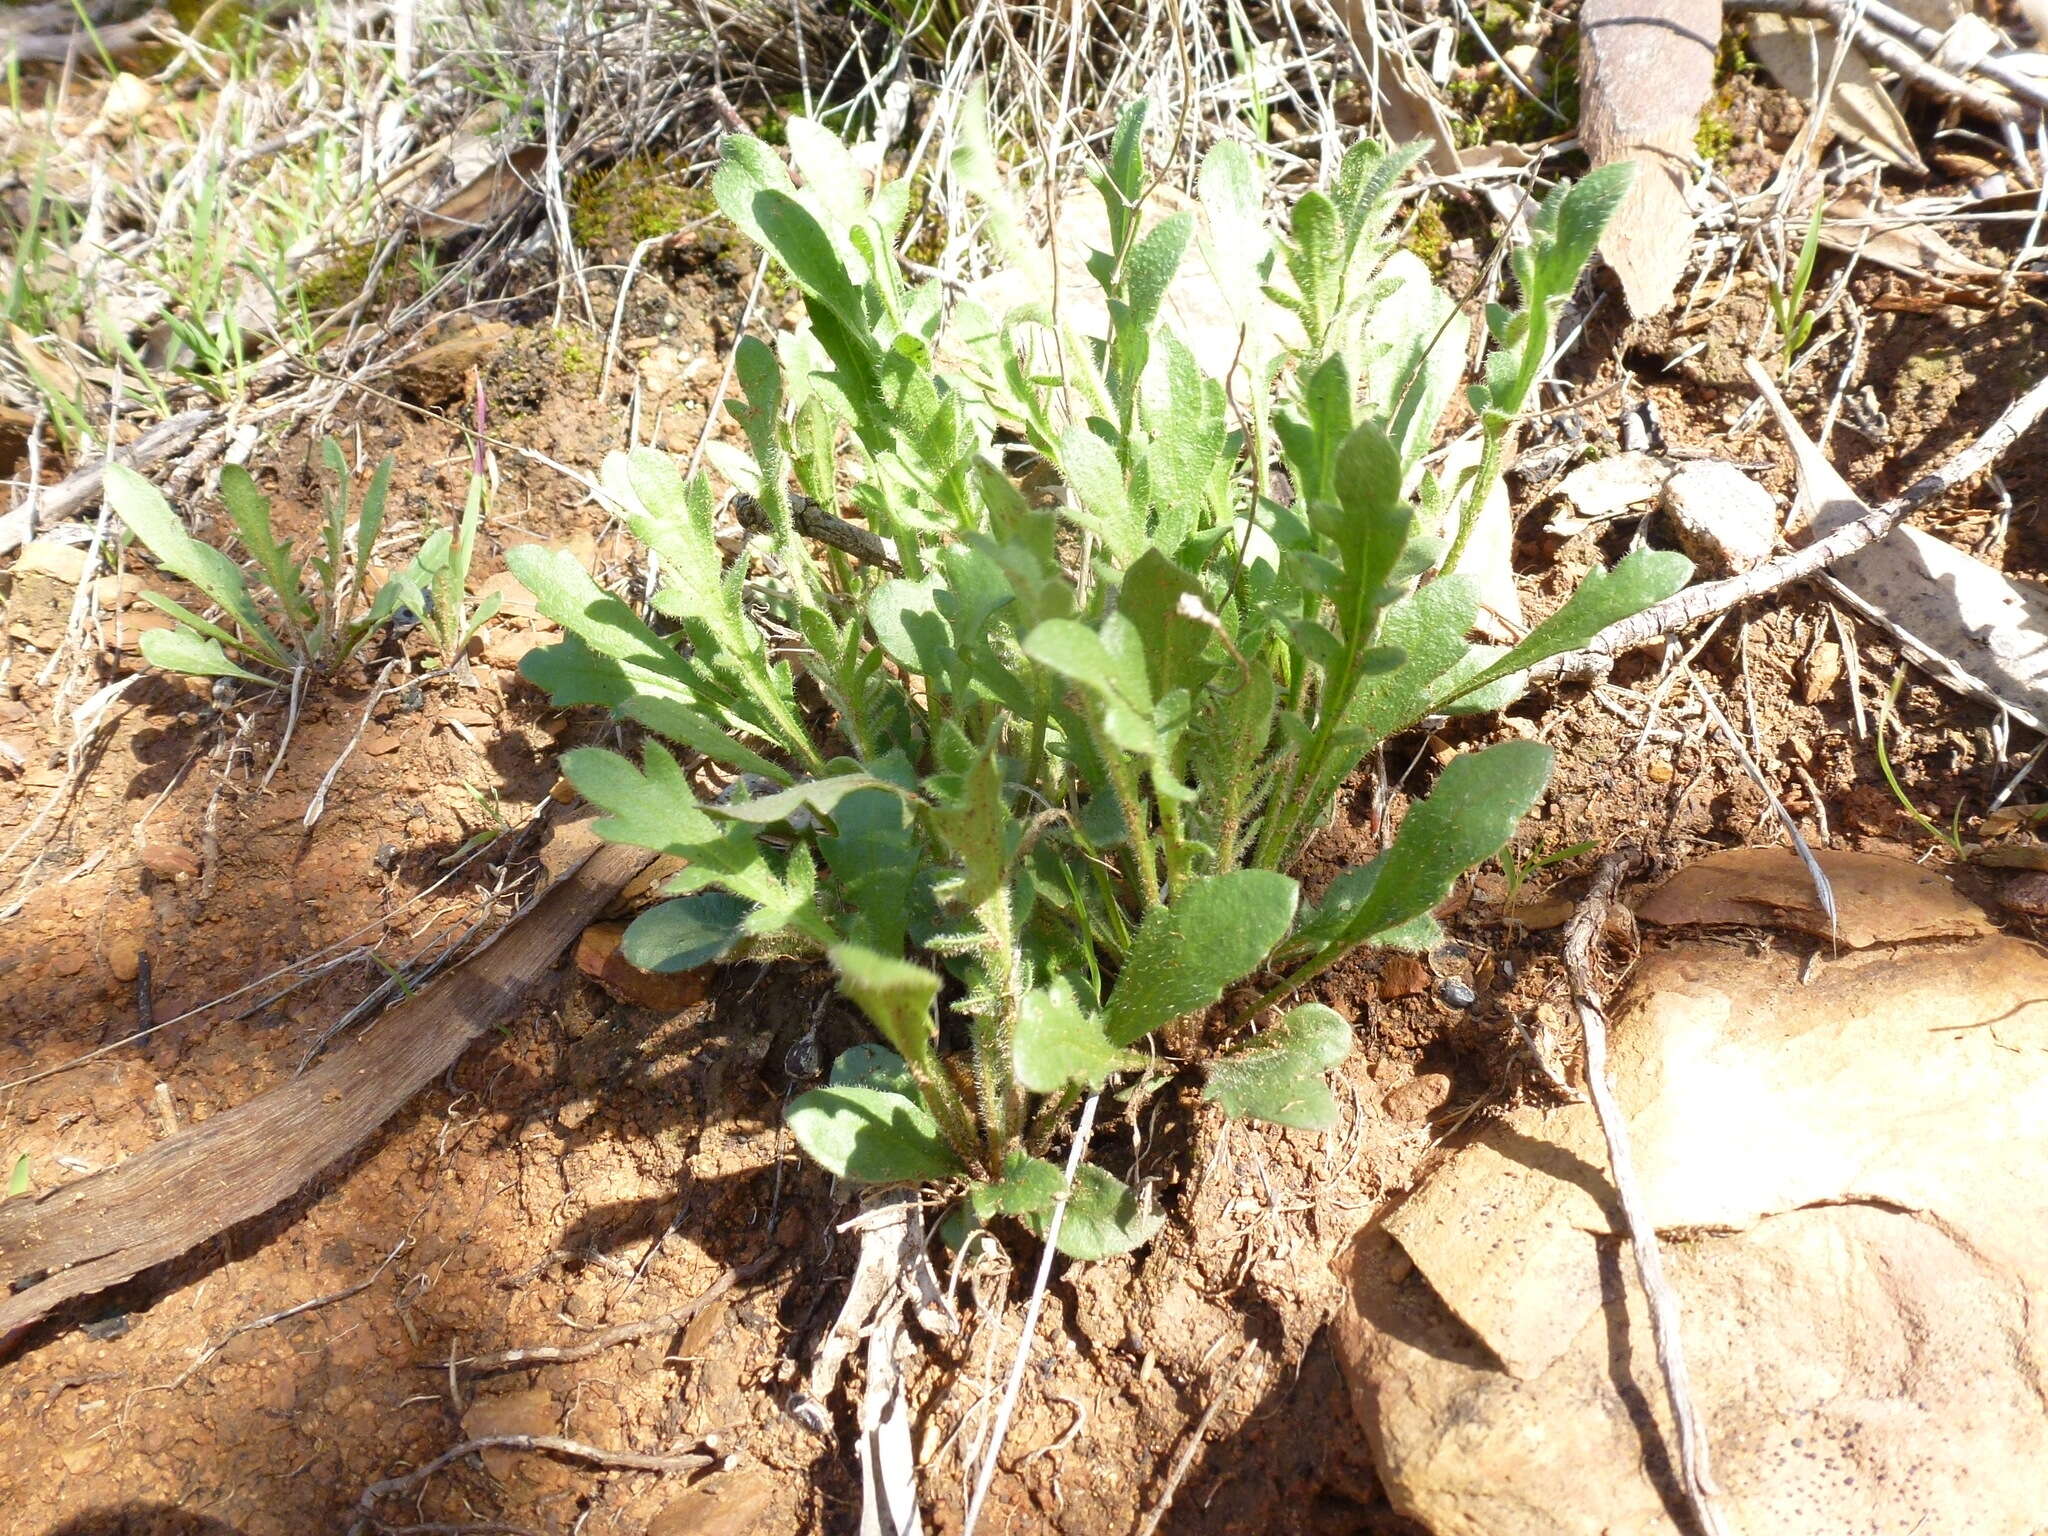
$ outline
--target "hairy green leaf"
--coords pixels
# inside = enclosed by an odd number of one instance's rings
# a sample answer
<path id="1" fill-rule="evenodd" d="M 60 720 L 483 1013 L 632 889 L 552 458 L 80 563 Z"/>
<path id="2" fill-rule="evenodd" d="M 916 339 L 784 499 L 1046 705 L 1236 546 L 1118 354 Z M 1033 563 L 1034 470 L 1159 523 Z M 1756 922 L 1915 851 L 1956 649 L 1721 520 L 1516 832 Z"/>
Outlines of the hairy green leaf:
<path id="1" fill-rule="evenodd" d="M 870 1087 L 827 1087 L 808 1091 L 791 1102 L 786 1117 L 793 1136 L 806 1153 L 837 1177 L 864 1184 L 913 1182 L 950 1177 L 961 1171 L 959 1163 L 942 1141 L 932 1114 L 908 1097 Z"/>
<path id="2" fill-rule="evenodd" d="M 839 988 L 861 1009 L 885 1040 L 907 1059 L 915 1060 L 927 1055 L 936 1026 L 932 1012 L 942 978 L 923 967 L 855 945 L 839 943 L 828 952 L 839 979 Z"/>
<path id="3" fill-rule="evenodd" d="M 1322 1130 L 1335 1126 L 1339 1111 L 1323 1075 L 1347 1056 L 1352 1042 L 1350 1025 L 1335 1011 L 1321 1004 L 1305 1004 L 1290 1011 L 1275 1027 L 1208 1067 L 1204 1097 L 1234 1117 L 1254 1119 L 1299 1129 Z"/>
<path id="4" fill-rule="evenodd" d="M 1147 548 L 1147 532 L 1140 511 L 1133 505 L 1116 452 L 1082 424 L 1068 428 L 1058 444 L 1058 465 L 1078 505 L 1068 509 L 1068 516 L 1080 526 L 1096 535 L 1113 562 L 1128 568 Z"/>
<path id="5" fill-rule="evenodd" d="M 1069 1087 L 1101 1088 L 1112 1074 L 1143 1065 L 1144 1057 L 1110 1042 L 1103 1016 L 1083 1007 L 1065 981 L 1059 980 L 1024 995 L 1015 1030 L 1015 1064 L 1017 1080 L 1032 1093 L 1053 1093 Z"/>
<path id="6" fill-rule="evenodd" d="M 258 611 L 241 568 L 214 548 L 191 537 L 156 487 L 127 466 L 112 463 L 103 474 L 105 500 L 165 570 L 199 588 L 228 614 L 264 661 L 289 669 L 293 660 Z"/>
<path id="7" fill-rule="evenodd" d="M 914 1077 L 903 1058 L 887 1047 L 870 1043 L 860 1043 L 841 1053 L 835 1060 L 829 1074 L 829 1085 L 837 1087 L 865 1087 L 916 1099 L 918 1092 Z"/>
<path id="8" fill-rule="evenodd" d="M 625 931 L 620 949 L 628 962 L 641 970 L 657 973 L 686 972 L 715 962 L 730 954 L 745 933 L 745 922 L 752 905 L 724 891 L 707 891 L 659 904 L 639 914 Z"/>
<path id="9" fill-rule="evenodd" d="M 1130 1252 L 1151 1239 L 1164 1226 L 1164 1213 L 1146 1209 L 1126 1184 L 1092 1163 L 1078 1167 L 1057 1241 L 1058 1252 L 1085 1263 Z M 1026 1219 L 1033 1230 L 1042 1237 L 1049 1228 L 1051 1213 L 1047 1211 Z"/>
<path id="10" fill-rule="evenodd" d="M 1690 561 L 1675 552 L 1638 549 L 1608 570 L 1591 572 L 1558 611 L 1532 629 L 1521 642 L 1458 689 L 1461 695 L 1531 666 L 1548 657 L 1579 648 L 1607 626 L 1628 617 L 1679 591 L 1694 571 Z"/>
<path id="11" fill-rule="evenodd" d="M 193 676 L 226 676 L 268 687 L 277 686 L 276 680 L 258 675 L 240 666 L 228 657 L 218 638 L 201 636 L 183 629 L 145 631 L 141 638 L 141 653 L 152 666 Z"/>
<path id="12" fill-rule="evenodd" d="M 1227 987 L 1253 971 L 1287 932 L 1294 918 L 1299 889 L 1291 878 L 1271 871 L 1246 868 L 1191 881 L 1170 905 L 1148 913 L 1138 929 L 1109 1002 L 1104 1024 L 1110 1041 L 1118 1045 L 1131 1045 L 1151 1032 L 1216 1002 Z"/>
<path id="13" fill-rule="evenodd" d="M 1356 943 L 1429 913 L 1447 897 L 1457 876 L 1504 848 L 1523 816 L 1534 806 L 1547 782 L 1553 755 L 1542 743 L 1517 740 L 1458 757 L 1443 770 L 1430 796 L 1409 809 L 1391 848 L 1366 868 L 1374 872 L 1346 918 L 1339 943 Z"/>
<path id="14" fill-rule="evenodd" d="M 1051 1162 L 1017 1153 L 1006 1162 L 1001 1180 L 975 1186 L 969 1193 L 969 1203 L 975 1215 L 983 1222 L 1001 1214 L 1023 1218 L 1040 1216 L 1050 1211 L 1065 1187 L 1064 1172 Z"/>

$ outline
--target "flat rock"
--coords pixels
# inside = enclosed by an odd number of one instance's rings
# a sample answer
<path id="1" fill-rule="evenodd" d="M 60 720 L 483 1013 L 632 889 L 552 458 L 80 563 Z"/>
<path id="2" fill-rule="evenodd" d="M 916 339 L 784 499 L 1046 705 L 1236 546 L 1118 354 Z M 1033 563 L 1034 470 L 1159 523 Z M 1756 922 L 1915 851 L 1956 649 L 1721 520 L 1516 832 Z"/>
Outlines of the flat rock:
<path id="1" fill-rule="evenodd" d="M 1655 502 L 1672 471 L 1667 461 L 1642 450 L 1633 450 L 1590 461 L 1575 468 L 1558 484 L 1556 493 L 1567 505 L 1549 520 L 1549 531 L 1566 537 Z"/>
<path id="2" fill-rule="evenodd" d="M 50 540 L 35 540 L 22 547 L 11 569 L 15 578 L 33 574 L 46 575 L 74 588 L 83 580 L 87 569 L 88 551 L 81 545 Z"/>
<path id="3" fill-rule="evenodd" d="M 1662 506 L 1684 551 L 1709 573 L 1723 576 L 1745 572 L 1772 557 L 1779 530 L 1778 508 L 1770 493 L 1736 465 L 1721 460 L 1701 460 L 1679 466 L 1662 486 Z"/>
<path id="4" fill-rule="evenodd" d="M 647 1526 L 647 1536 L 743 1536 L 757 1528 L 773 1503 L 774 1483 L 769 1475 L 757 1468 L 746 1468 L 711 1476 L 667 1504 Z"/>
<path id="5" fill-rule="evenodd" d="M 1680 870 L 1636 907 L 1639 919 L 1662 926 L 1763 926 L 1789 928 L 1829 938 L 1831 931 L 1810 874 L 1789 848 L 1743 848 L 1714 853 Z M 1939 872 L 1879 855 L 1839 850 L 1816 850 L 1816 860 L 1829 881 L 1836 907 L 1835 939 L 1849 948 L 1986 934 L 1996 931 L 1982 909 L 1958 894 Z"/>
<path id="6" fill-rule="evenodd" d="M 1784 1536 L 1970 1531 L 1973 1536 L 2032 1536 L 2041 1530 L 2039 1493 L 2025 1467 L 2048 1465 L 2048 1424 L 2037 1389 L 2048 1369 L 2048 1190 L 2048 957 L 2029 943 L 1993 935 L 1845 953 L 1803 977 L 1803 955 L 1691 942 L 1647 955 L 1613 1016 L 1613 1071 L 1646 1200 L 1682 1310 L 1688 1363 L 1730 1529 Z M 1339 1265 L 1350 1292 L 1332 1327 L 1360 1418 L 1393 1505 L 1437 1536 L 1588 1536 L 1672 1530 L 1671 1431 L 1646 1311 L 1611 1197 L 1604 1144 L 1590 1106 L 1518 1110 L 1483 1125 L 1396 1209 L 1365 1230 Z"/>

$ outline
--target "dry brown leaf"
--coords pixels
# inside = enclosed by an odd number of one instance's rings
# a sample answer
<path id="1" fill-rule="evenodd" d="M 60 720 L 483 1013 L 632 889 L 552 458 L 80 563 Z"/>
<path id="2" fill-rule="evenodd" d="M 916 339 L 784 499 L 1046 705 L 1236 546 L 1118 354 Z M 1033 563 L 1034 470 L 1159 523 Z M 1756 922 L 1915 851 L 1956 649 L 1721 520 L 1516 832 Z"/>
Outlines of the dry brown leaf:
<path id="1" fill-rule="evenodd" d="M 1547 526 L 1550 533 L 1569 537 L 1591 526 L 1617 518 L 1636 508 L 1656 501 L 1672 471 L 1668 462 L 1648 452 L 1634 450 L 1595 460 L 1573 469 L 1557 487 L 1557 493 L 1568 505 L 1552 517 Z"/>
<path id="2" fill-rule="evenodd" d="M 447 239 L 477 232 L 505 219 L 536 193 L 532 183 L 547 158 L 545 146 L 527 145 L 510 153 L 420 215 L 420 233 L 428 239 Z"/>
<path id="3" fill-rule="evenodd" d="M 1669 304 L 1688 258 L 1694 225 L 1686 194 L 1700 114 L 1712 92 L 1715 56 L 1721 32 L 1721 0 L 1585 0 L 1581 15 L 1581 142 L 1595 167 L 1627 160 L 1638 166 L 1634 181 L 1600 242 L 1601 253 L 1620 279 L 1630 311 L 1639 318 L 1659 313 Z"/>
<path id="4" fill-rule="evenodd" d="M 1793 850 L 1779 847 L 1729 849 L 1689 864 L 1636 907 L 1638 918 L 1662 926 L 1753 926 L 1786 928 L 1827 937 L 1829 921 L 1819 906 L 1810 874 Z M 1850 851 L 1817 849 L 1814 854 L 1832 886 L 1837 909 L 1836 937 L 1845 948 L 1993 933 L 1995 929 L 1980 909 L 1957 893 L 1939 873 L 1901 860 Z"/>
<path id="5" fill-rule="evenodd" d="M 1844 139 L 1875 154 L 1895 167 L 1923 175 L 1927 169 L 1917 153 L 1908 127 L 1861 53 L 1851 48 L 1843 60 L 1829 104 L 1827 126 Z M 1839 40 L 1830 23 L 1759 13 L 1751 17 L 1750 51 L 1781 86 L 1812 106 L 1832 67 Z"/>
<path id="6" fill-rule="evenodd" d="M 1439 93 L 1426 75 L 1406 53 L 1387 48 L 1373 27 L 1373 6 L 1366 0 L 1338 0 L 1338 12 L 1362 57 L 1370 62 L 1366 82 L 1387 137 L 1396 144 L 1427 140 L 1426 164 L 1438 175 L 1456 175 L 1462 168 L 1453 121 Z"/>
<path id="7" fill-rule="evenodd" d="M 2037 731 L 2048 718 L 2048 589 L 2004 573 L 1951 544 L 1911 526 L 1900 526 L 1887 536 L 1836 562 L 1827 573 L 1834 590 L 1851 606 L 1888 629 L 1917 662 L 1957 691 L 2000 704 Z M 1762 368 L 1751 362 L 1749 372 L 1792 449 L 1799 492 L 1787 529 L 1821 537 L 1872 512 L 1809 439 Z"/>
<path id="8" fill-rule="evenodd" d="M 1916 277 L 1976 286 L 2002 277 L 2001 270 L 1977 261 L 1953 247 L 1932 225 L 1903 210 L 1879 210 L 1853 195 L 1834 198 L 1823 218 L 1818 239 L 1830 249 L 1857 254 L 1862 260 Z"/>

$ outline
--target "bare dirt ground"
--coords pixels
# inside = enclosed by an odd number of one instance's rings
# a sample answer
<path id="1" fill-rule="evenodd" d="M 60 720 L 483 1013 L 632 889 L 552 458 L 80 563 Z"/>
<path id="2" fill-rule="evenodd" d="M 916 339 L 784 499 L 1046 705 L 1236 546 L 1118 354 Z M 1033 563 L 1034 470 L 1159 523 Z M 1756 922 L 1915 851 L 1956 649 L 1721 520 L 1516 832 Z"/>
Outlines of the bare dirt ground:
<path id="1" fill-rule="evenodd" d="M 717 1463 L 693 1481 L 503 1450 L 450 1466 L 378 1512 L 391 1529 L 555 1532 L 850 1531 L 859 1505 L 849 1412 L 819 1435 L 786 1408 L 850 1272 L 849 1196 L 798 1157 L 780 1128 L 781 1103 L 860 1029 L 820 972 L 742 965 L 679 1010 L 625 1006 L 569 967 L 343 1166 L 283 1208 L 166 1269 L 68 1310 L 9 1343 L 0 1385 L 0 1526 L 32 1536 L 271 1536 L 343 1530 L 363 1489 L 479 1434 L 560 1435 L 603 1447 L 696 1444 Z M 14 573 L 0 733 L 24 766 L 0 779 L 0 839 L 19 839 L 0 934 L 0 1144 L 29 1155 L 36 1190 L 105 1166 L 288 1078 L 377 984 L 502 917 L 534 868 L 522 828 L 556 783 L 553 753 L 598 727 L 553 713 L 514 670 L 537 627 L 511 602 L 463 677 L 400 683 L 364 712 L 386 655 L 310 694 L 275 776 L 281 705 L 137 672 L 132 586 L 105 585 L 93 643 L 58 653 L 72 589 Z M 1635 655 L 1600 686 L 1559 685 L 1454 738 L 1539 735 L 1560 749 L 1556 782 L 1517 844 L 1524 856 L 1588 841 L 1591 850 L 1535 877 L 1511 909 L 1500 871 L 1476 875 L 1454 900 L 1453 942 L 1428 959 L 1355 958 L 1316 984 L 1365 1042 L 1342 1069 L 1343 1127 L 1325 1137 L 1222 1121 L 1192 1098 L 1156 1098 L 1115 1134 L 1174 1219 L 1139 1257 L 1065 1270 L 1055 1282 L 984 1530 L 1092 1533 L 1146 1528 L 1188 1533 L 1413 1532 L 1386 1506 L 1321 1328 L 1338 1292 L 1326 1261 L 1469 1116 L 1544 1087 L 1536 1052 L 1563 1048 L 1557 905 L 1599 852 L 1632 840 L 1673 861 L 1706 847 L 1776 840 L 1767 800 L 1655 656 Z M 508 313 L 519 330 L 485 365 L 504 481 L 479 583 L 491 584 L 509 543 L 557 543 L 615 574 L 629 553 L 580 486 L 517 448 L 590 472 L 628 428 L 685 455 L 695 447 L 739 302 L 724 256 L 651 268 L 636 285 L 618 372 L 596 378 L 597 338 Z M 1813 842 L 1931 849 L 1885 787 L 1832 645 L 1851 638 L 1870 706 L 1898 666 L 1889 644 L 1804 591 L 1728 622 L 1692 660 Z M 1987 423 L 2041 366 L 2039 307 L 1884 309 L 1888 277 L 1858 285 L 1871 322 L 1855 390 L 1874 390 L 1884 432 L 1837 431 L 1843 471 L 1875 501 Z M 922 1343 L 908 1392 L 936 1530 L 957 1530 L 970 1447 L 1013 1348 L 1033 1255 L 957 1277 L 967 1329 Z M 1675 449 L 1710 448 L 1789 488 L 1789 459 L 1767 427 L 1730 438 L 1740 376 L 1660 367 L 1696 340 L 1630 334 L 1594 326 L 1570 369 L 1589 397 L 1625 378 Z M 1975 815 L 2015 764 L 1994 750 L 1989 712 L 1912 681 L 1892 754 L 1906 792 L 1933 822 Z M 458 498 L 467 455 L 447 397 L 401 383 L 330 425 L 365 456 L 398 455 L 394 520 Z M 1416 736 L 1388 749 L 1389 800 L 1354 785 L 1304 871 L 1313 888 L 1366 850 L 1447 742 Z M 1545 533 L 1543 488 L 1517 485 L 1527 597 L 1539 612 L 1580 568 L 1616 553 L 1631 524 L 1563 542 Z M 479 1374 L 462 1362 L 506 1348 L 562 1344 L 713 1295 L 686 1326 L 575 1361 Z M 299 532 L 318 511 L 312 433 L 264 447 L 259 475 Z M 73 770 L 68 713 L 97 688 L 133 675 L 110 735 Z M 1923 520 L 1967 546 L 1993 526 L 1991 491 L 1975 486 Z M 1989 555 L 2017 574 L 2048 574 L 2048 533 L 2023 516 Z M 2048 460 L 2027 446 L 2001 468 L 2015 505 L 2037 508 Z M 1826 405 L 1838 357 L 1790 391 L 1809 421 Z M 1589 441 L 1613 444 L 1620 400 L 1583 411 Z M 1735 299 L 1707 322 L 1724 349 L 1744 332 Z M 307 803 L 339 759 L 323 816 L 305 829 Z"/>

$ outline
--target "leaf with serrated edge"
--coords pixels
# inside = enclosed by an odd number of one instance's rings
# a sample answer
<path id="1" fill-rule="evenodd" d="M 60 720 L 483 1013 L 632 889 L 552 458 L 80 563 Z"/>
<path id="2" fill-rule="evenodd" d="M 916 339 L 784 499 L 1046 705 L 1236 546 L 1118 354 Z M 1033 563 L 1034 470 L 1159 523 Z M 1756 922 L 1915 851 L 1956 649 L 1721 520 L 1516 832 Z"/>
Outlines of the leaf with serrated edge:
<path id="1" fill-rule="evenodd" d="M 1170 905 L 1149 912 L 1139 927 L 1108 1005 L 1105 1021 L 1107 1037 L 1116 1045 L 1130 1045 L 1160 1027 L 1217 1002 L 1226 988 L 1252 971 L 1287 933 L 1295 913 L 1299 890 L 1293 880 L 1270 870 L 1239 870 L 1189 882 Z"/>
<path id="2" fill-rule="evenodd" d="M 1351 1048 L 1351 1026 L 1333 1010 L 1321 1004 L 1305 1004 L 1290 1011 L 1280 1023 L 1240 1050 L 1209 1065 L 1204 1097 L 1233 1117 L 1254 1119 L 1299 1129 L 1325 1130 L 1337 1123 L 1337 1106 L 1323 1075 L 1342 1060 Z"/>
<path id="3" fill-rule="evenodd" d="M 865 1184 L 916 1182 L 950 1177 L 960 1172 L 960 1165 L 940 1139 L 935 1120 L 921 1105 L 901 1095 L 867 1087 L 826 1087 L 805 1092 L 790 1104 L 786 1117 L 792 1134 L 804 1151 L 836 1176 Z"/>

